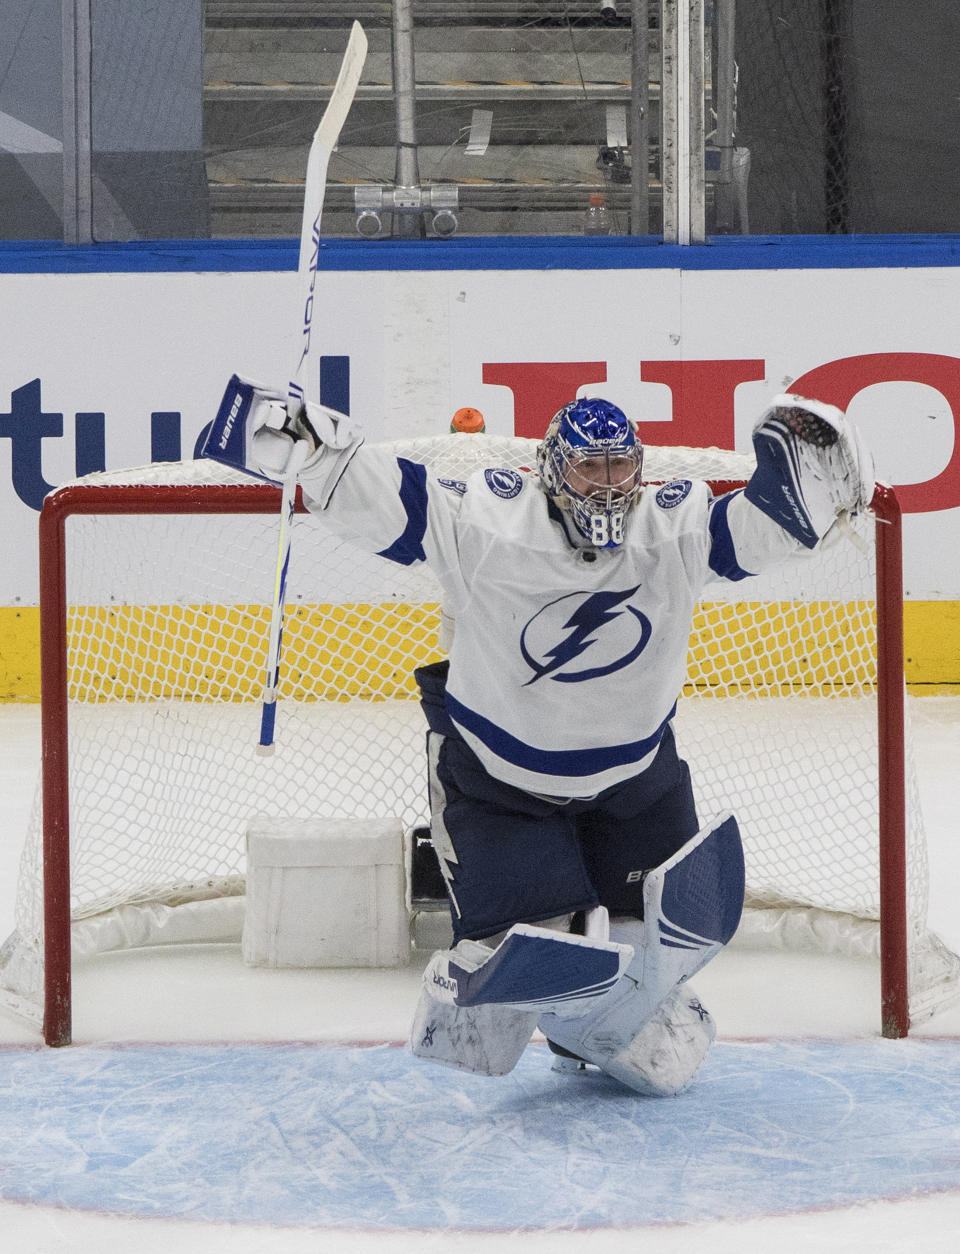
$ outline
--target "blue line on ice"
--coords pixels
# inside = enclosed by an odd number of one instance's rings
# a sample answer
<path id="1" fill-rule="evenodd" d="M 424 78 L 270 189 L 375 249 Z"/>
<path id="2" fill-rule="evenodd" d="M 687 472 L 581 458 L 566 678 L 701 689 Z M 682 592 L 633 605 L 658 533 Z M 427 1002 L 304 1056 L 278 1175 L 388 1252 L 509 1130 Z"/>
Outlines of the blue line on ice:
<path id="1" fill-rule="evenodd" d="M 631 1226 L 763 1215 L 960 1188 L 960 1041 L 850 1041 L 717 1044 L 696 1086 L 678 1099 L 639 1099 L 597 1072 L 568 1076 L 552 1073 L 545 1046 L 531 1045 L 510 1077 L 486 1080 L 418 1062 L 402 1047 L 327 1045 L 77 1046 L 60 1051 L 0 1049 L 0 1198 L 120 1214 L 314 1227 L 497 1230 Z"/>

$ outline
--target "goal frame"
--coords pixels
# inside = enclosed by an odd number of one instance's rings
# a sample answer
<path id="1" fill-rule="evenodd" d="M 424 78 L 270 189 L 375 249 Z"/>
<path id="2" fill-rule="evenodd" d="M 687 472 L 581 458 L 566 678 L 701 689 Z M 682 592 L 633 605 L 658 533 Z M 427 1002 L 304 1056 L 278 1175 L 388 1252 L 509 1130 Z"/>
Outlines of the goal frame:
<path id="1" fill-rule="evenodd" d="M 66 526 L 71 515 L 195 514 L 279 514 L 281 491 L 268 483 L 209 485 L 178 484 L 67 486 L 48 495 L 41 511 L 38 528 L 41 647 L 42 858 L 44 947 L 43 1039 L 48 1046 L 65 1046 L 72 1040 L 72 972 L 71 949 Z M 886 1038 L 901 1038 L 909 1034 L 908 957 L 902 542 L 901 510 L 893 488 L 878 483 L 870 508 L 876 519 L 877 694 L 881 1003 L 881 1033 Z M 742 486 L 742 481 L 713 481 L 714 490 L 727 491 Z M 298 491 L 296 512 L 306 512 Z"/>

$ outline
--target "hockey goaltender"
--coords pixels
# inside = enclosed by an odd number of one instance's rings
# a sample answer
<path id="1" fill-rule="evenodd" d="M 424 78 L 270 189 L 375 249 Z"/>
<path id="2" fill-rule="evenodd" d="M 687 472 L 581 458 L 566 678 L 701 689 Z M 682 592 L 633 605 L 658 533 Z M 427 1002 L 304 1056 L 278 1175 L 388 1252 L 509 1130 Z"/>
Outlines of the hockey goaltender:
<path id="1" fill-rule="evenodd" d="M 599 397 L 572 401 L 555 414 L 538 449 L 537 472 L 487 467 L 463 481 L 443 479 L 383 446 L 366 444 L 357 420 L 309 402 L 290 417 L 283 394 L 233 376 L 207 444 L 208 454 L 271 481 L 283 482 L 296 443 L 303 500 L 314 516 L 369 550 L 401 564 L 428 562 L 439 580 L 456 625 L 448 660 L 417 671 L 426 717 L 432 836 L 449 898 L 455 945 L 428 962 L 410 1039 L 414 1054 L 472 1072 L 496 1076 L 510 1072 L 538 1026 L 565 1068 L 593 1064 L 640 1094 L 671 1096 L 691 1084 L 715 1036 L 715 1024 L 687 981 L 730 940 L 739 923 L 744 893 L 743 853 L 734 816 L 697 820 L 688 766 L 677 754 L 672 727 L 696 602 L 709 579 L 742 580 L 820 542 L 839 521 L 867 508 L 873 493 L 872 462 L 855 429 L 835 407 L 788 394 L 776 397 L 754 426 L 757 469 L 744 489 L 714 498 L 706 483 L 682 479 L 657 487 L 643 485 L 643 445 L 623 411 Z"/>

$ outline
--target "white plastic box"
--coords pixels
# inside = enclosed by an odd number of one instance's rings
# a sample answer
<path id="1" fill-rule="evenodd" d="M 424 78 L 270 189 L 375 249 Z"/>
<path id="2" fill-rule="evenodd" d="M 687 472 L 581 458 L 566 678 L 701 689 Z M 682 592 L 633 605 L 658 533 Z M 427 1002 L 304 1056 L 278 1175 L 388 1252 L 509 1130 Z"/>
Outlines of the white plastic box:
<path id="1" fill-rule="evenodd" d="M 394 967 L 409 963 L 410 931 L 403 830 L 399 819 L 348 820 L 259 817 L 250 822 L 247 833 L 247 898 L 242 940 L 242 957 L 248 965 L 274 967 Z"/>

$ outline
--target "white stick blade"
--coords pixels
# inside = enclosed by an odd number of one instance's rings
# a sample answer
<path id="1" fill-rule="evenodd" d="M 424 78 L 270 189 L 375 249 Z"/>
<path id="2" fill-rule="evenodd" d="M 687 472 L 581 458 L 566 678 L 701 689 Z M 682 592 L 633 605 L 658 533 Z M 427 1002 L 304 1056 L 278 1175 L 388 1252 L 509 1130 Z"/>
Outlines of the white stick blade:
<path id="1" fill-rule="evenodd" d="M 367 38 L 359 22 L 354 22 L 334 89 L 312 140 L 306 172 L 298 267 L 298 304 L 302 320 L 299 358 L 288 386 L 287 409 L 292 417 L 305 399 L 319 401 L 317 371 L 307 372 L 307 361 L 310 356 L 314 293 L 320 244 L 320 228 L 329 160 L 355 95 L 367 53 Z"/>
<path id="2" fill-rule="evenodd" d="M 335 146 L 357 90 L 365 61 L 368 43 L 365 33 L 359 22 L 354 21 L 352 29 L 333 91 L 313 138 L 331 149 Z"/>

